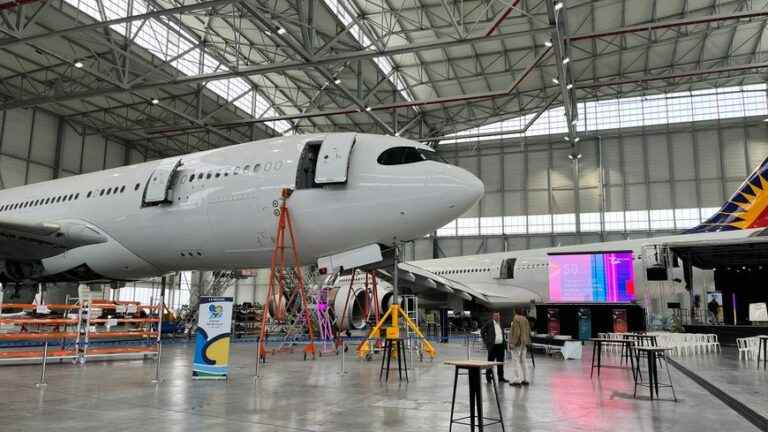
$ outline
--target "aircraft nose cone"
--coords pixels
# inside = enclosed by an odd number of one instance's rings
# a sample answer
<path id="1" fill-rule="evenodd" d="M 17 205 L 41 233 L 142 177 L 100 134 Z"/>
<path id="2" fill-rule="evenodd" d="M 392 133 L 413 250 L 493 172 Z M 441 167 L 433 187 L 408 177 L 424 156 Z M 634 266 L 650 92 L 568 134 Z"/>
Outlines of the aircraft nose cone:
<path id="1" fill-rule="evenodd" d="M 448 203 L 450 209 L 452 209 L 455 217 L 459 216 L 468 210 L 480 200 L 484 193 L 484 184 L 473 174 L 459 167 L 452 166 L 440 174 L 433 176 L 432 180 L 432 184 L 436 191 L 441 194 Z"/>

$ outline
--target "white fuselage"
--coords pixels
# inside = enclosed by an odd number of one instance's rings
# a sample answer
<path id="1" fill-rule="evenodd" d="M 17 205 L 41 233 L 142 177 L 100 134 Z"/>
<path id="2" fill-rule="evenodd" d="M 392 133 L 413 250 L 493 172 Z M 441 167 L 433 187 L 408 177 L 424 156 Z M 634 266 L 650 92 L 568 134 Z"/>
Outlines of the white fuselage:
<path id="1" fill-rule="evenodd" d="M 294 188 L 297 181 L 297 165 L 307 142 L 324 138 L 320 135 L 285 137 L 243 144 L 182 156 L 180 166 L 173 174 L 166 204 L 143 205 L 145 190 L 157 168 L 168 164 L 169 158 L 0 191 L 0 206 L 21 202 L 38 202 L 54 198 L 55 202 L 0 211 L 0 216 L 34 222 L 76 222 L 85 224 L 108 239 L 105 243 L 83 246 L 43 260 L 43 277 L 60 274 L 86 266 L 95 273 L 109 279 L 133 279 L 177 270 L 269 267 L 276 229 L 276 205 L 283 188 Z M 468 172 L 457 167 L 427 160 L 416 163 L 386 166 L 377 163 L 376 157 L 384 150 L 396 146 L 423 146 L 400 138 L 359 134 L 349 156 L 348 179 L 344 184 L 331 184 L 295 190 L 288 202 L 302 262 L 373 243 L 391 244 L 394 239 L 405 240 L 421 236 L 457 217 L 473 205 L 482 196 L 482 184 Z"/>
<path id="2" fill-rule="evenodd" d="M 462 283 L 487 296 L 492 307 L 503 308 L 528 303 L 532 300 L 539 302 L 549 302 L 549 254 L 566 253 L 580 253 L 618 251 L 632 251 L 634 258 L 634 272 L 637 300 L 643 299 L 650 286 L 646 279 L 645 246 L 660 245 L 671 242 L 688 242 L 745 239 L 761 229 L 751 229 L 734 231 L 707 233 L 685 234 L 671 236 L 587 244 L 518 251 L 415 261 L 409 263 L 442 276 Z M 698 284 L 712 284 L 712 272 L 694 268 L 694 278 Z M 513 278 L 502 278 L 502 266 L 505 260 L 515 258 Z M 675 268 L 673 278 L 682 280 L 682 269 Z M 677 282 L 679 288 L 683 288 L 682 282 Z"/>

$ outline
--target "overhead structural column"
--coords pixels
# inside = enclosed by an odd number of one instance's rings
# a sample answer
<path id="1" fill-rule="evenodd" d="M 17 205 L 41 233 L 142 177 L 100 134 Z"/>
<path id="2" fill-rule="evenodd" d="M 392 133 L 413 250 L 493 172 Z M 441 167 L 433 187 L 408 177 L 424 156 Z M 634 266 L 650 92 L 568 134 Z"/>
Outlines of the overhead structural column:
<path id="1" fill-rule="evenodd" d="M 567 38 L 567 17 L 565 0 L 547 0 L 546 4 L 549 21 L 553 28 L 551 41 L 549 42 L 553 48 L 557 76 L 553 78 L 553 82 L 560 87 L 562 103 L 564 108 L 568 132 L 564 139 L 570 142 L 573 149 L 570 158 L 577 159 L 581 157 L 575 146 L 579 139 L 576 128 L 576 123 L 578 119 L 578 113 L 574 82 L 570 66 L 571 59 L 570 44 Z"/>

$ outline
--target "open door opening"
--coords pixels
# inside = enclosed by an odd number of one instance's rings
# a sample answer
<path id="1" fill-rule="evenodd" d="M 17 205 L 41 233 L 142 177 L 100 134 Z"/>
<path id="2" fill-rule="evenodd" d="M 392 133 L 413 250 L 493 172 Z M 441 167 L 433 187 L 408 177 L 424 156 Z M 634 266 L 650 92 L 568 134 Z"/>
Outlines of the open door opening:
<path id="1" fill-rule="evenodd" d="M 503 260 L 500 269 L 500 279 L 514 279 L 514 269 L 516 261 L 516 258 L 509 258 Z"/>
<path id="2" fill-rule="evenodd" d="M 150 176 L 146 184 L 142 200 L 142 206 L 151 206 L 171 202 L 170 191 L 174 176 L 177 170 L 181 165 L 181 158 L 176 159 L 171 159 L 160 161 Z"/>
<path id="3" fill-rule="evenodd" d="M 317 166 L 317 162 L 319 155 L 322 143 L 321 141 L 311 141 L 306 144 L 303 150 L 298 164 L 295 188 L 298 189 L 322 188 L 322 185 L 315 182 L 315 175 Z"/>

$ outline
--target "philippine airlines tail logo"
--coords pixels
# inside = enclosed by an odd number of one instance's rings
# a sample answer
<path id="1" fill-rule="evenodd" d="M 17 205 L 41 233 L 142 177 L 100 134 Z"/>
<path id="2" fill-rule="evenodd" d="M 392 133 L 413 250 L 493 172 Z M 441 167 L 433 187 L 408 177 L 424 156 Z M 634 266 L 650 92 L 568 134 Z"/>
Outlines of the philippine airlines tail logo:
<path id="1" fill-rule="evenodd" d="M 766 158 L 721 208 L 718 212 L 700 225 L 686 232 L 688 233 L 727 231 L 744 229 L 768 227 L 768 158 Z"/>

